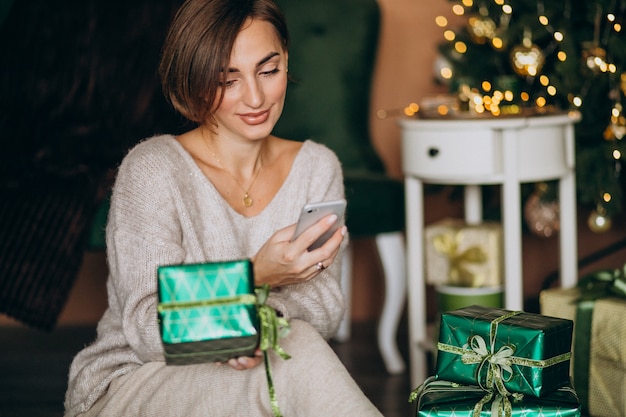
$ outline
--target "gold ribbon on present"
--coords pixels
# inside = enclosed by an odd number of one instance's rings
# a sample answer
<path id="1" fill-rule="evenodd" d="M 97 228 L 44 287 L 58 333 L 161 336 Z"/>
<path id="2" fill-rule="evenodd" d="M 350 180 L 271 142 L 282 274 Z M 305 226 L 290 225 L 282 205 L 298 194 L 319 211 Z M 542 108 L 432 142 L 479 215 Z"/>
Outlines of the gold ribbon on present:
<path id="1" fill-rule="evenodd" d="M 455 231 L 457 232 L 440 234 L 433 237 L 433 247 L 439 253 L 447 257 L 449 261 L 449 274 L 450 284 L 468 287 L 480 286 L 480 283 L 475 274 L 467 268 L 466 264 L 481 264 L 487 262 L 487 253 L 479 246 L 471 246 L 463 251 L 459 251 L 459 246 L 462 239 L 462 231 Z"/>
<path id="2" fill-rule="evenodd" d="M 517 347 L 510 345 L 501 346 L 496 352 L 495 348 L 497 337 L 498 324 L 507 319 L 524 312 L 520 311 L 512 311 L 491 321 L 489 335 L 489 347 L 481 335 L 472 335 L 463 347 L 459 347 L 438 342 L 437 346 L 440 351 L 461 355 L 462 363 L 468 365 L 479 363 L 476 373 L 476 380 L 479 387 L 488 393 L 474 406 L 473 417 L 480 417 L 480 413 L 484 405 L 495 398 L 492 408 L 492 415 L 499 416 L 511 417 L 512 407 L 508 397 L 512 396 L 517 399 L 524 394 L 511 394 L 506 388 L 504 383 L 509 381 L 513 375 L 512 365 L 517 365 L 530 367 L 545 368 L 570 359 L 571 351 L 548 359 L 538 360 L 513 356 Z M 484 385 L 481 380 L 482 369 L 487 368 L 487 373 Z"/>

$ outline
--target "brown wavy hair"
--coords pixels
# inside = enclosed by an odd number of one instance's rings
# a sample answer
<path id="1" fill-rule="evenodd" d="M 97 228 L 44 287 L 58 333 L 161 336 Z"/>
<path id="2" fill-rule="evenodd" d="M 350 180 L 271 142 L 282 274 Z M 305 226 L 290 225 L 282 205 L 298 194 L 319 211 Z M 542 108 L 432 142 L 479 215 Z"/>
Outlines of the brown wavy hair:
<path id="1" fill-rule="evenodd" d="M 178 11 L 173 20 L 163 46 L 159 70 L 163 91 L 176 110 L 189 120 L 201 124 L 208 122 L 214 124 L 214 112 L 222 102 L 224 92 L 219 87 L 220 83 L 225 81 L 226 75 L 224 69 L 228 67 L 231 52 L 237 35 L 248 18 L 266 21 L 273 25 L 285 51 L 288 51 L 289 37 L 286 23 L 283 13 L 273 0 L 187 0 Z"/>

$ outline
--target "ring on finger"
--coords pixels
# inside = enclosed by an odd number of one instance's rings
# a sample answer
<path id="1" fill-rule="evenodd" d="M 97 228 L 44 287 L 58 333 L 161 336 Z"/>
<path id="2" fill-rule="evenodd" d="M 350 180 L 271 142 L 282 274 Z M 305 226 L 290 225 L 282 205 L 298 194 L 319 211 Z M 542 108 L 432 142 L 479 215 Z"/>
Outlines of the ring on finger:
<path id="1" fill-rule="evenodd" d="M 322 262 L 318 262 L 316 265 L 316 269 L 319 271 L 321 271 L 325 269 L 325 267 Z"/>

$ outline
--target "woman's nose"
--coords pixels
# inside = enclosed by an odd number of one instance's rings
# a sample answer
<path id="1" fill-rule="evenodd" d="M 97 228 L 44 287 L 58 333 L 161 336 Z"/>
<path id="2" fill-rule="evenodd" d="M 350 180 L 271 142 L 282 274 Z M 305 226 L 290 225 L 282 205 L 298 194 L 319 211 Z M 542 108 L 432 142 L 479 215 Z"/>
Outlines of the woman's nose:
<path id="1" fill-rule="evenodd" d="M 264 98 L 263 90 L 261 85 L 257 79 L 252 79 L 247 82 L 245 91 L 244 96 L 244 101 L 248 106 L 256 108 L 262 105 Z"/>

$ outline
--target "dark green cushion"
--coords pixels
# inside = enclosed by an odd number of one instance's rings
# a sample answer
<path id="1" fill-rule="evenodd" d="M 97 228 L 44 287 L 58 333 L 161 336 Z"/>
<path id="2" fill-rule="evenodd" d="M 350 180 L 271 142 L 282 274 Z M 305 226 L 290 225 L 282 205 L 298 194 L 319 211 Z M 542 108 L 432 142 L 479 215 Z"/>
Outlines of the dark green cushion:
<path id="1" fill-rule="evenodd" d="M 405 221 L 404 210 L 404 186 L 402 181 L 393 179 L 383 174 L 346 171 L 344 175 L 345 180 L 346 198 L 348 202 L 346 217 L 346 224 L 352 238 L 369 237 L 381 233 L 400 231 L 404 230 Z"/>
<path id="2" fill-rule="evenodd" d="M 282 137 L 299 140 L 312 139 L 328 146 L 336 152 L 345 169 L 383 171 L 383 166 L 371 145 L 368 125 L 370 92 L 379 32 L 380 13 L 375 0 L 343 0 L 339 1 L 323 0 L 310 1 L 294 0 L 278 0 L 279 4 L 285 13 L 291 38 L 289 54 L 289 74 L 292 79 L 288 87 L 285 109 L 275 129 L 275 134 Z"/>
<path id="3" fill-rule="evenodd" d="M 369 107 L 372 81 L 379 35 L 380 13 L 376 0 L 320 0 L 316 1 L 278 0 L 285 14 L 291 37 L 289 56 L 289 73 L 292 80 L 288 87 L 285 109 L 274 133 L 282 137 L 299 140 L 311 139 L 324 144 L 335 151 L 343 166 L 348 204 L 346 222 L 352 237 L 367 237 L 385 232 L 404 230 L 404 184 L 385 175 L 384 167 L 372 146 L 369 128 Z"/>

